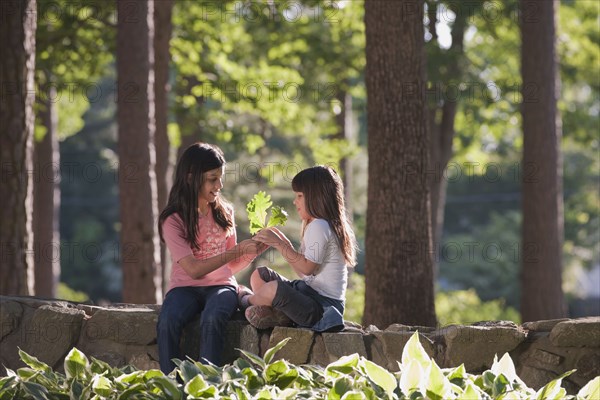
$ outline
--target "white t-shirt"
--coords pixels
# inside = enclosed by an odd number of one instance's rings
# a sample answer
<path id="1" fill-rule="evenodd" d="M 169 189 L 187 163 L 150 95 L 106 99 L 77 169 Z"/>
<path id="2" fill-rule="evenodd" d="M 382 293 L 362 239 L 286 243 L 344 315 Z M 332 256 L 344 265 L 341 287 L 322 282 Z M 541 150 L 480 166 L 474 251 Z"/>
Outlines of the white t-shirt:
<path id="1" fill-rule="evenodd" d="M 345 295 L 348 277 L 348 270 L 346 262 L 340 249 L 337 237 L 327 221 L 322 219 L 315 219 L 306 226 L 301 245 L 300 251 L 306 259 L 320 265 L 315 270 L 312 275 L 304 276 L 303 280 L 320 294 L 324 296 L 339 300 L 345 300 Z"/>

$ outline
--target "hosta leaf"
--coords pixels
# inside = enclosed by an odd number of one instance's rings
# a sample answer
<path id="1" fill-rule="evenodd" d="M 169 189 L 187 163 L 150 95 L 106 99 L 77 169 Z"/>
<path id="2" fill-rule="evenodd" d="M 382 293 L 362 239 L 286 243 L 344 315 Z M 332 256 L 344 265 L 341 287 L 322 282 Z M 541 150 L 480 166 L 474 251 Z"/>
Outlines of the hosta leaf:
<path id="1" fill-rule="evenodd" d="M 258 400 L 271 400 L 275 398 L 269 389 L 265 387 L 256 395 L 255 399 Z"/>
<path id="2" fill-rule="evenodd" d="M 172 400 L 180 400 L 182 396 L 181 392 L 178 387 L 176 382 L 167 377 L 163 375 L 161 376 L 155 376 L 147 381 L 147 384 L 160 390 L 166 395 L 166 397 Z"/>
<path id="3" fill-rule="evenodd" d="M 467 375 L 466 370 L 463 363 L 460 366 L 450 370 L 447 373 L 447 378 L 452 381 L 454 379 L 464 379 Z"/>
<path id="4" fill-rule="evenodd" d="M 600 376 L 597 376 L 592 380 L 585 385 L 579 392 L 577 396 L 580 398 L 587 400 L 596 399 L 600 399 Z"/>
<path id="5" fill-rule="evenodd" d="M 288 372 L 289 368 L 288 364 L 283 360 L 279 360 L 269 365 L 268 365 L 264 372 L 265 380 L 266 378 L 267 383 L 273 383 L 282 375 Z"/>
<path id="6" fill-rule="evenodd" d="M 396 379 L 393 374 L 392 374 L 385 369 L 378 365 L 364 358 L 363 360 L 365 371 L 368 377 L 376 384 L 386 391 L 389 397 L 392 397 L 392 394 L 398 384 Z"/>
<path id="7" fill-rule="evenodd" d="M 0 393 L 7 391 L 11 389 L 17 385 L 17 380 L 15 376 L 6 376 L 8 377 L 4 377 L 0 378 Z"/>
<path id="8" fill-rule="evenodd" d="M 111 381 L 104 376 L 100 375 L 95 375 L 92 381 L 92 391 L 96 394 L 103 397 L 107 397 L 111 394 L 113 387 Z"/>
<path id="9" fill-rule="evenodd" d="M 418 362 L 423 370 L 427 368 L 430 362 L 430 358 L 424 349 L 419 340 L 418 330 L 410 338 L 404 348 L 402 354 L 402 364 L 408 364 L 411 360 Z"/>
<path id="10" fill-rule="evenodd" d="M 291 339 L 289 336 L 278 343 L 273 347 L 271 348 L 266 351 L 264 357 L 264 361 L 266 364 L 270 364 L 272 360 L 276 353 L 288 343 Z"/>
<path id="11" fill-rule="evenodd" d="M 497 397 L 507 392 L 507 391 L 512 389 L 512 384 L 511 386 L 509 379 L 501 373 L 497 375 L 494 381 L 493 386 L 493 392 L 492 390 L 493 397 Z"/>
<path id="12" fill-rule="evenodd" d="M 571 370 L 561 375 L 557 378 L 553 380 L 539 390 L 536 394 L 536 399 L 539 400 L 554 399 L 558 398 L 558 395 L 561 391 L 561 387 L 562 379 L 570 375 L 575 372 L 575 370 Z"/>
<path id="13" fill-rule="evenodd" d="M 422 367 L 420 362 L 416 360 L 412 360 L 407 363 L 403 363 L 399 385 L 402 392 L 405 396 L 409 396 L 412 392 L 417 391 L 423 391 L 426 380 L 425 372 Z"/>
<path id="14" fill-rule="evenodd" d="M 508 353 L 505 353 L 498 362 L 497 356 L 494 357 L 494 361 L 491 370 L 495 375 L 503 374 L 507 378 L 510 383 L 516 382 L 523 386 L 524 383 L 518 376 L 512 359 Z"/>
<path id="15" fill-rule="evenodd" d="M 111 376 L 115 374 L 115 369 L 113 368 L 107 363 L 101 360 L 97 359 L 93 357 L 90 357 L 91 361 L 90 365 L 90 369 L 92 373 L 100 374 L 107 373 L 111 375 Z"/>
<path id="16" fill-rule="evenodd" d="M 253 354 L 253 353 L 240 349 L 238 349 L 242 355 L 244 355 L 248 360 L 256 365 L 261 367 L 263 370 L 266 366 L 266 364 L 264 360 L 258 356 Z"/>
<path id="17" fill-rule="evenodd" d="M 143 379 L 144 371 L 136 371 L 129 374 L 123 374 L 114 379 L 116 383 L 120 383 L 125 385 L 129 385 L 137 383 L 140 383 L 144 381 Z"/>
<path id="18" fill-rule="evenodd" d="M 296 399 L 299 392 L 299 390 L 297 389 L 291 388 L 287 388 L 279 393 L 278 396 L 279 399 L 285 399 L 294 400 Z"/>
<path id="19" fill-rule="evenodd" d="M 89 361 L 85 355 L 80 351 L 76 348 L 72 348 L 66 357 L 64 363 L 64 368 L 68 379 L 81 379 L 87 376 L 89 369 Z"/>
<path id="20" fill-rule="evenodd" d="M 200 373 L 200 369 L 192 362 L 186 360 L 180 363 L 177 370 L 180 376 L 184 383 L 187 383 Z"/>
<path id="21" fill-rule="evenodd" d="M 340 374 L 348 374 L 352 372 L 357 366 L 359 361 L 359 355 L 356 353 L 350 355 L 341 357 L 340 359 L 332 363 L 327 366 L 325 371 L 327 375 L 335 377 Z"/>
<path id="22" fill-rule="evenodd" d="M 200 395 L 208 386 L 208 385 L 201 375 L 197 375 L 189 381 L 185 386 L 184 391 L 188 394 L 196 397 Z"/>
<path id="23" fill-rule="evenodd" d="M 37 374 L 39 373 L 39 372 L 30 368 L 20 368 L 17 370 L 17 374 L 21 380 L 26 381 L 28 381 Z"/>
<path id="24" fill-rule="evenodd" d="M 363 393 L 363 392 L 355 390 L 356 391 L 351 391 L 347 392 L 342 396 L 341 400 L 366 400 L 367 398 Z"/>
<path id="25" fill-rule="evenodd" d="M 23 381 L 21 383 L 26 393 L 30 395 L 34 400 L 48 400 L 49 398 L 48 396 L 49 394 L 46 388 L 39 384 L 31 382 L 27 382 Z"/>
<path id="26" fill-rule="evenodd" d="M 451 397 L 452 392 L 452 388 L 451 383 L 434 361 L 431 361 L 428 371 L 425 373 L 426 379 L 426 392 L 428 395 L 433 394 L 441 399 L 446 399 Z"/>
<path id="27" fill-rule="evenodd" d="M 128 387 L 118 395 L 118 400 L 120 400 L 139 399 L 147 390 L 147 388 L 145 384 L 139 383 L 137 383 L 133 385 Z"/>
<path id="28" fill-rule="evenodd" d="M 479 399 L 482 397 L 480 391 L 475 385 L 470 382 L 468 382 L 465 389 L 458 397 L 457 400 L 470 400 Z"/>
<path id="29" fill-rule="evenodd" d="M 37 358 L 28 354 L 24 350 L 19 349 L 18 353 L 22 361 L 35 371 L 40 371 L 47 372 L 51 371 L 51 367 L 46 364 L 47 363 L 42 362 Z"/>
<path id="30" fill-rule="evenodd" d="M 336 380 L 332 388 L 329 390 L 327 398 L 331 400 L 337 400 L 341 398 L 346 392 L 353 390 L 353 382 L 346 376 L 342 376 Z"/>

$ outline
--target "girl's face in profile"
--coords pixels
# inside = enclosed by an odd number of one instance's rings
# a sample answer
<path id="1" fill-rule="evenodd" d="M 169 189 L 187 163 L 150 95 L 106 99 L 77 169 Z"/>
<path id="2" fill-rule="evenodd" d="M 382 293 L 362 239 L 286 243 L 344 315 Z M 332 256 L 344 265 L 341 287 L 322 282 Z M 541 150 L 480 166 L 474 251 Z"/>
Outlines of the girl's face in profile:
<path id="1" fill-rule="evenodd" d="M 313 219 L 310 215 L 306 209 L 305 198 L 302 192 L 293 192 L 295 193 L 295 197 L 293 203 L 294 204 L 299 215 L 301 219 L 307 221 L 305 222 L 309 222 Z"/>
<path id="2" fill-rule="evenodd" d="M 203 182 L 199 191 L 199 202 L 203 202 L 210 203 L 214 202 L 220 194 L 220 190 L 222 189 L 223 185 L 222 178 L 224 171 L 224 167 L 221 167 L 205 172 L 203 178 Z"/>

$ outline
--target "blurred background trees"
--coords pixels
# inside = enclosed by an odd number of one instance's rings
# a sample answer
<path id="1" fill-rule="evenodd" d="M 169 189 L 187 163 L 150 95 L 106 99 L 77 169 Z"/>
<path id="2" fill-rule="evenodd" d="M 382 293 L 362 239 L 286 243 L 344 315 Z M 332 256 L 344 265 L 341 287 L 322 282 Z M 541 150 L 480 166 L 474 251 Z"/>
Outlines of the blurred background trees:
<path id="1" fill-rule="evenodd" d="M 266 190 L 281 204 L 293 211 L 290 180 L 297 171 L 317 163 L 332 163 L 342 171 L 360 247 L 359 263 L 352 277 L 346 318 L 360 322 L 364 303 L 366 254 L 368 171 L 364 5 L 363 1 L 209 2 L 156 0 L 154 53 L 157 197 L 160 205 L 178 149 L 195 140 L 218 143 L 224 150 L 228 161 L 224 195 L 235 204 L 239 239 L 249 237 L 244 205 L 257 190 Z M 428 161 L 425 173 L 429 189 L 432 238 L 431 259 L 434 269 L 435 307 L 439 323 L 470 322 L 481 319 L 518 319 L 522 296 L 520 279 L 524 253 L 521 241 L 521 183 L 526 172 L 522 165 L 523 147 L 520 13 L 517 0 L 464 2 L 429 0 L 423 2 L 423 37 Z M 37 0 L 36 88 L 36 163 L 40 182 L 51 183 L 51 188 L 35 190 L 35 204 L 42 207 L 34 219 L 43 225 L 33 251 L 37 294 L 97 302 L 123 302 L 123 259 L 138 259 L 131 242 L 121 243 L 124 227 L 120 221 L 119 178 L 133 174 L 119 158 L 117 119 L 117 3 Z M 599 148 L 600 77 L 597 72 L 600 60 L 599 4 L 593 0 L 556 2 L 556 49 L 560 84 L 557 107 L 562 120 L 564 228 L 562 287 L 571 316 L 599 314 L 600 245 Z M 2 232 L 23 213 L 3 203 Z M 3 247 L 1 276 L 20 271 Z M 300 225 L 293 212 L 285 230 L 298 244 Z M 284 262 L 269 251 L 257 262 L 283 268 Z M 10 182 L 5 168 L 6 130 L 2 119 L 3 186 Z M 13 36 L 3 30 L 2 54 Z M 133 17 L 136 2 L 127 2 L 126 17 Z M 59 221 L 39 218 L 59 209 Z M 389 211 L 397 199 L 392 198 L 378 207 Z M 136 202 L 125 210 L 145 206 Z M 20 171 L 37 171 L 20 165 Z M 3 286 L 2 293 L 16 292 Z M 165 52 L 165 36 L 171 39 Z"/>

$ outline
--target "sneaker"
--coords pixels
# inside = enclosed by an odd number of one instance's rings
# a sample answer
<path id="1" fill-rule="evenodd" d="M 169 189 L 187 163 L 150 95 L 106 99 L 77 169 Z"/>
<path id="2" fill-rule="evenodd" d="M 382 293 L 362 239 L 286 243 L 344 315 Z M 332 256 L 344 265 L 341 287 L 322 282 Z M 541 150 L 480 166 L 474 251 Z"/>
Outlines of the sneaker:
<path id="1" fill-rule="evenodd" d="M 245 312 L 245 316 L 251 325 L 258 329 L 265 329 L 272 328 L 276 326 L 290 326 L 292 322 L 284 313 L 269 306 L 256 306 L 254 305 L 247 308 Z"/>
<path id="2" fill-rule="evenodd" d="M 247 287 L 243 285 L 238 285 L 237 295 L 238 299 L 238 305 L 239 307 L 242 311 L 246 309 L 249 305 L 248 299 L 247 296 L 253 295 L 253 292 Z"/>

